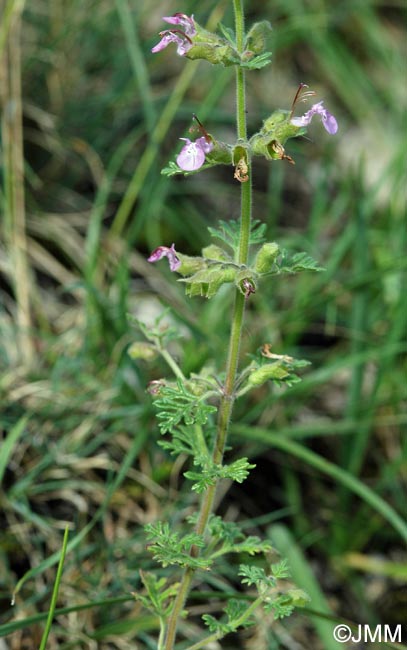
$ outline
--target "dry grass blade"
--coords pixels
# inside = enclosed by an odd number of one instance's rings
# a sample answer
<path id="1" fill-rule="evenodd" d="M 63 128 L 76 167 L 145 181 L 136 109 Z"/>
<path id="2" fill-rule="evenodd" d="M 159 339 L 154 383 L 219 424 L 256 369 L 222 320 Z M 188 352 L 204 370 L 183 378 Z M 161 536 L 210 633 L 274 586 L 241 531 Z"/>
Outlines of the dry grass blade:
<path id="1" fill-rule="evenodd" d="M 0 86 L 2 114 L 2 134 L 6 191 L 5 190 L 6 221 L 13 275 L 12 279 L 17 306 L 17 323 L 22 361 L 28 366 L 34 361 L 34 348 L 31 336 L 30 293 L 31 280 L 27 254 L 24 183 L 24 164 L 22 118 L 21 55 L 21 38 L 22 14 L 24 2 L 15 3 L 10 21 L 8 36 L 0 62 Z M 6 5 L 1 13 L 7 14 Z"/>

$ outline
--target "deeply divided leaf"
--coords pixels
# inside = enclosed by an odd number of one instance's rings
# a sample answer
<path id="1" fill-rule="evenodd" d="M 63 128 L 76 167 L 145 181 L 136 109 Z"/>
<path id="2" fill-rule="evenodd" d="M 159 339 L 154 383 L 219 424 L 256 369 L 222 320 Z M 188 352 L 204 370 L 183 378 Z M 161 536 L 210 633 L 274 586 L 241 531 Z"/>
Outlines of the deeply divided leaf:
<path id="1" fill-rule="evenodd" d="M 149 542 L 148 549 L 152 553 L 155 560 L 161 563 L 164 568 L 170 565 L 178 565 L 184 567 L 207 569 L 210 563 L 206 558 L 192 556 L 190 553 L 192 546 L 203 548 L 205 544 L 203 537 L 193 532 L 181 536 L 176 532 L 171 532 L 168 522 L 156 522 L 145 526 L 146 535 Z"/>
<path id="2" fill-rule="evenodd" d="M 191 425 L 195 423 L 202 425 L 206 423 L 210 414 L 216 411 L 216 407 L 207 404 L 198 396 L 193 394 L 187 389 L 182 381 L 178 380 L 176 387 L 168 386 L 164 386 L 161 388 L 158 396 L 154 403 L 158 410 L 157 417 L 160 421 L 159 426 L 161 434 L 174 431 L 178 424 L 183 422 L 187 425 Z"/>

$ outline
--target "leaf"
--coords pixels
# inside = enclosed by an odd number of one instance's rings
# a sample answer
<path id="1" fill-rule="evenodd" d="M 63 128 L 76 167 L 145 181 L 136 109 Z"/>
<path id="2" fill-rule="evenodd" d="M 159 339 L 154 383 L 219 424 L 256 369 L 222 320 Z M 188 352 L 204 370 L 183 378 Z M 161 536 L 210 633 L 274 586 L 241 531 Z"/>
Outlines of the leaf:
<path id="1" fill-rule="evenodd" d="M 148 550 L 152 553 L 155 560 L 162 564 L 164 568 L 170 565 L 178 565 L 184 567 L 190 567 L 196 569 L 207 569 L 210 564 L 210 560 L 191 556 L 190 552 L 192 545 L 202 549 L 205 545 L 203 537 L 194 532 L 185 535 L 181 537 L 178 532 L 171 532 L 168 522 L 158 522 L 145 525 L 146 536 L 149 541 Z"/>
<path id="2" fill-rule="evenodd" d="M 209 521 L 209 529 L 213 537 L 223 541 L 230 547 L 236 542 L 243 539 L 244 535 L 237 524 L 233 522 L 226 522 L 220 516 L 212 515 Z"/>
<path id="3" fill-rule="evenodd" d="M 269 602 L 265 603 L 264 607 L 266 612 L 273 612 L 275 619 L 281 619 L 291 615 L 294 610 L 294 606 L 292 603 L 290 596 L 284 594 L 279 596 L 275 599 Z"/>
<path id="4" fill-rule="evenodd" d="M 219 478 L 227 478 L 237 482 L 241 483 L 246 479 L 249 474 L 249 470 L 255 468 L 257 465 L 249 464 L 248 460 L 246 457 L 239 459 L 229 465 L 224 465 L 219 471 Z"/>
<path id="5" fill-rule="evenodd" d="M 249 464 L 247 458 L 239 459 L 230 465 L 219 465 L 213 464 L 206 457 L 203 459 L 195 458 L 194 465 L 202 465 L 201 471 L 188 471 L 183 474 L 188 480 L 196 481 L 191 489 L 198 493 L 202 493 L 209 487 L 215 484 L 218 479 L 230 479 L 235 481 L 241 483 L 247 478 L 250 469 L 256 466 Z"/>
<path id="6" fill-rule="evenodd" d="M 217 474 L 216 470 L 205 469 L 200 472 L 190 471 L 184 472 L 184 477 L 190 480 L 195 482 L 192 486 L 192 490 L 200 494 L 206 490 L 211 486 L 215 485 L 217 478 Z"/>
<path id="7" fill-rule="evenodd" d="M 273 575 L 276 579 L 281 579 L 286 578 L 291 576 L 290 572 L 287 559 L 284 559 L 279 562 L 275 564 L 271 565 L 271 571 Z"/>
<path id="8" fill-rule="evenodd" d="M 277 273 L 297 273 L 303 271 L 307 271 L 320 272 L 325 270 L 321 265 L 305 252 L 296 253 L 290 258 L 288 255 L 287 251 L 283 250 L 282 253 L 281 258 L 277 263 Z"/>
<path id="9" fill-rule="evenodd" d="M 206 423 L 210 414 L 217 411 L 216 407 L 207 404 L 198 397 L 188 391 L 182 381 L 178 379 L 176 388 L 167 385 L 161 388 L 158 397 L 154 403 L 158 410 L 157 417 L 160 421 L 159 426 L 161 434 L 169 432 L 174 432 L 176 426 L 182 421 L 187 425 L 191 425 L 195 423 L 202 425 Z"/>
<path id="10" fill-rule="evenodd" d="M 227 552 L 242 553 L 246 553 L 252 556 L 256 554 L 268 552 L 272 550 L 272 546 L 268 541 L 262 540 L 256 536 L 248 536 L 245 540 L 238 544 L 235 544 L 228 549 Z"/>
<path id="11" fill-rule="evenodd" d="M 173 604 L 172 600 L 178 592 L 179 588 L 179 583 L 173 583 L 167 586 L 167 579 L 163 577 L 159 578 L 154 574 L 149 572 L 140 571 L 140 576 L 147 593 L 145 594 L 133 593 L 136 600 L 142 603 L 145 608 L 150 610 L 161 618 L 167 618 L 172 608 Z"/>
<path id="12" fill-rule="evenodd" d="M 194 430 L 190 427 L 183 426 L 179 426 L 171 430 L 172 440 L 162 440 L 158 441 L 158 445 L 169 451 L 171 455 L 177 455 L 182 454 L 190 455 L 197 458 L 202 454 L 202 450 Z"/>
<path id="13" fill-rule="evenodd" d="M 246 584 L 249 586 L 255 585 L 259 591 L 264 592 L 265 588 L 274 588 L 276 585 L 276 579 L 272 576 L 267 576 L 263 568 L 257 566 L 251 565 L 240 565 L 238 575 L 243 576 L 243 579 L 241 580 L 242 584 Z"/>
<path id="14" fill-rule="evenodd" d="M 228 617 L 229 621 L 237 620 L 247 609 L 247 603 L 241 600 L 231 598 L 228 602 L 224 610 Z"/>
<path id="15" fill-rule="evenodd" d="M 244 620 L 242 619 L 248 608 L 246 603 L 236 599 L 230 599 L 227 604 L 224 610 L 227 620 L 223 619 L 219 621 L 209 614 L 204 614 L 202 618 L 210 631 L 218 634 L 220 638 L 231 632 L 236 631 L 239 627 L 246 628 L 254 624 L 255 622 L 250 616 Z"/>
<path id="16" fill-rule="evenodd" d="M 223 623 L 214 618 L 213 616 L 208 614 L 203 614 L 202 619 L 207 626 L 211 632 L 220 634 L 225 635 L 230 631 L 229 627 L 227 623 Z"/>
<path id="17" fill-rule="evenodd" d="M 248 60 L 240 63 L 241 67 L 249 69 L 260 69 L 266 66 L 271 63 L 272 52 L 265 52 Z"/>
<path id="18" fill-rule="evenodd" d="M 236 49 L 236 46 L 235 35 L 232 29 L 225 26 L 221 23 L 219 23 L 218 26 L 223 35 L 226 39 L 232 46 L 232 47 Z"/>
<path id="19" fill-rule="evenodd" d="M 249 586 L 256 585 L 265 578 L 265 574 L 263 569 L 259 567 L 255 566 L 247 565 L 240 565 L 238 575 L 243 576 L 243 579 L 241 580 L 242 584 L 246 584 Z"/>
<path id="20" fill-rule="evenodd" d="M 169 177 L 179 174 L 183 174 L 184 173 L 182 169 L 173 161 L 169 161 L 168 165 L 161 170 L 161 175 L 163 175 Z"/>
<path id="21" fill-rule="evenodd" d="M 209 227 L 208 229 L 212 237 L 219 239 L 229 246 L 230 246 L 233 251 L 237 250 L 239 245 L 240 233 L 240 223 L 234 219 L 227 222 L 220 220 L 218 228 Z M 254 220 L 251 225 L 251 229 L 249 243 L 251 245 L 259 244 L 264 242 L 265 238 L 264 234 L 268 225 L 257 220 Z"/>

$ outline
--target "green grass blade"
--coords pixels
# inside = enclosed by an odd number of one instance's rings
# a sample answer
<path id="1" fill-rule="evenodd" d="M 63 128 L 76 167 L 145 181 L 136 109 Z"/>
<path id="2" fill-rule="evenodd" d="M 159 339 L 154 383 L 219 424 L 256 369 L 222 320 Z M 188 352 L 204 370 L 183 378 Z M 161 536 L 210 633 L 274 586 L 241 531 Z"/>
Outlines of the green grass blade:
<path id="1" fill-rule="evenodd" d="M 304 447 L 295 441 L 283 438 L 278 434 L 262 429 L 237 426 L 232 428 L 232 432 L 248 440 L 262 442 L 269 446 L 273 446 L 289 453 L 334 479 L 357 495 L 367 503 L 388 522 L 392 525 L 395 530 L 399 533 L 403 540 L 407 542 L 407 525 L 400 515 L 383 499 L 358 479 L 333 463 L 325 459 L 314 452 Z"/>
<path id="2" fill-rule="evenodd" d="M 68 552 L 72 551 L 86 536 L 104 514 L 116 489 L 118 488 L 125 478 L 129 469 L 132 465 L 140 450 L 143 446 L 149 431 L 140 432 L 140 433 L 134 440 L 132 445 L 128 451 L 117 475 L 115 479 L 109 487 L 105 499 L 90 522 L 73 538 L 69 542 L 67 548 Z M 18 582 L 13 594 L 13 601 L 26 581 L 40 574 L 44 571 L 58 562 L 60 558 L 59 550 L 48 557 L 38 565 L 28 571 Z"/>
<path id="3" fill-rule="evenodd" d="M 79 612 L 93 608 L 106 607 L 111 607 L 120 603 L 125 603 L 134 600 L 133 596 L 122 596 L 120 597 L 92 601 L 84 604 L 80 604 L 56 609 L 54 614 L 56 616 L 68 614 L 75 612 Z M 0 637 L 4 637 L 17 631 L 37 624 L 45 620 L 49 614 L 46 613 L 40 613 L 16 620 L 0 625 Z"/>
<path id="4" fill-rule="evenodd" d="M 134 27 L 132 14 L 127 0 L 116 0 L 116 6 L 120 19 L 125 38 L 130 61 L 138 88 L 142 103 L 144 119 L 149 132 L 151 132 L 156 118 L 156 111 L 151 94 L 149 77 L 140 45 L 137 33 Z"/>
<path id="5" fill-rule="evenodd" d="M 3 10 L 1 19 L 0 32 L 0 58 L 6 43 L 9 31 L 12 21 L 16 14 L 21 13 L 24 7 L 25 0 L 8 0 Z"/>
<path id="6" fill-rule="evenodd" d="M 13 449 L 17 442 L 20 437 L 24 431 L 28 420 L 28 416 L 24 416 L 16 423 L 2 443 L 0 449 L 0 485 L 1 485 L 7 465 Z"/>
<path id="7" fill-rule="evenodd" d="M 45 650 L 47 641 L 50 631 L 55 612 L 57 599 L 62 575 L 64 562 L 67 548 L 69 533 L 69 526 L 66 526 L 65 529 L 62 547 L 56 576 L 49 610 L 46 624 L 40 645 L 39 650 Z"/>

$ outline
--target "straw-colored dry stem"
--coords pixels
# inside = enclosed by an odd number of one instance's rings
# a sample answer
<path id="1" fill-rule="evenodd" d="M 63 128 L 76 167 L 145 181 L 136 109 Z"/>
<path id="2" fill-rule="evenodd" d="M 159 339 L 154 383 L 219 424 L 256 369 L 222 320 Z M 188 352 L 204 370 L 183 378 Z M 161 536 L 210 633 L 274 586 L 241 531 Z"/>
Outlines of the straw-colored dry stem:
<path id="1" fill-rule="evenodd" d="M 0 59 L 0 98 L 2 113 L 1 131 L 4 177 L 4 204 L 6 232 L 9 248 L 10 270 L 10 280 L 13 287 L 16 300 L 16 320 L 18 329 L 20 353 L 23 363 L 30 365 L 35 354 L 31 335 L 30 290 L 30 275 L 27 250 L 24 184 L 24 169 L 21 72 L 21 32 L 22 10 L 25 3 L 21 1 L 14 4 L 13 11 Z M 2 10 L 1 15 L 5 15 L 7 11 L 7 3 L 2 2 L 0 6 Z"/>

